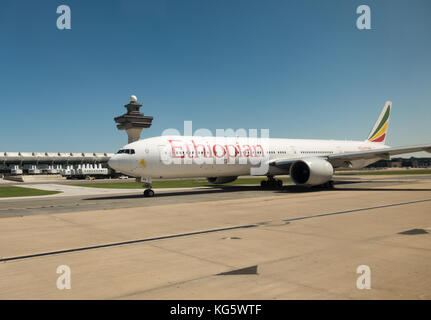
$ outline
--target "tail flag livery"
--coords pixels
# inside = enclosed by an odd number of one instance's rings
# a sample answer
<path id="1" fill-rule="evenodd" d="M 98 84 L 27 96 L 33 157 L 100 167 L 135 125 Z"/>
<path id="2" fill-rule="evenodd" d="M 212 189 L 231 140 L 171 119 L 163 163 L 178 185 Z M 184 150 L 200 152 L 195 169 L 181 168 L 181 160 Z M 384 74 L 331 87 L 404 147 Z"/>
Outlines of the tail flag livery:
<path id="1" fill-rule="evenodd" d="M 369 135 L 367 139 L 368 141 L 373 142 L 384 143 L 387 136 L 387 132 L 392 104 L 392 102 L 388 101 L 387 101 L 379 117 Z"/>

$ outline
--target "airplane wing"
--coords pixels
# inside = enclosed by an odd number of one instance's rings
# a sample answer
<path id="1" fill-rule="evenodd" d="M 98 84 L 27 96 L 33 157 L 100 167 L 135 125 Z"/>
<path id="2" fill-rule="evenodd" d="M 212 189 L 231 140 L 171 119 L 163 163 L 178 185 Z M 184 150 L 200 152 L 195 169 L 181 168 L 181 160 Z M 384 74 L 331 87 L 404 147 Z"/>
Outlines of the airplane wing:
<path id="1" fill-rule="evenodd" d="M 324 156 L 319 157 L 325 159 L 332 163 L 340 161 L 346 161 L 362 159 L 366 159 L 379 158 L 386 159 L 393 155 L 417 152 L 424 151 L 431 153 L 431 144 L 427 144 L 425 145 L 408 146 L 398 147 L 391 147 L 379 149 L 371 150 L 360 151 L 348 153 L 341 153 Z M 301 158 L 297 158 L 295 159 L 277 159 L 270 161 L 269 165 L 280 167 L 288 167 L 297 160 L 301 160 Z"/>

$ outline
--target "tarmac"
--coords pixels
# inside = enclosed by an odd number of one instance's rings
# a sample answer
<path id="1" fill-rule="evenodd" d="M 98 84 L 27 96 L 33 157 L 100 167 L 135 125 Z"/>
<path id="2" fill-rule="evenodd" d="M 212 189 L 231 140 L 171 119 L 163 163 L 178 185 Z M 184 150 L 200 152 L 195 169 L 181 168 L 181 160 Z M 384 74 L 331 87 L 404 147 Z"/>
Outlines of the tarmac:
<path id="1" fill-rule="evenodd" d="M 0 299 L 431 299 L 431 175 L 417 176 L 381 176 L 337 177 L 334 190 L 298 188 L 289 184 L 281 190 L 263 190 L 254 186 L 241 186 L 156 190 L 156 198 L 142 198 L 142 190 L 100 190 L 82 187 L 75 195 L 63 191 L 63 196 L 0 200 Z M 71 289 L 57 289 L 57 268 L 63 264 L 71 268 Z M 368 266 L 370 271 L 370 289 L 358 289 L 359 266 Z M 40 184 L 37 188 L 61 188 L 65 186 Z"/>

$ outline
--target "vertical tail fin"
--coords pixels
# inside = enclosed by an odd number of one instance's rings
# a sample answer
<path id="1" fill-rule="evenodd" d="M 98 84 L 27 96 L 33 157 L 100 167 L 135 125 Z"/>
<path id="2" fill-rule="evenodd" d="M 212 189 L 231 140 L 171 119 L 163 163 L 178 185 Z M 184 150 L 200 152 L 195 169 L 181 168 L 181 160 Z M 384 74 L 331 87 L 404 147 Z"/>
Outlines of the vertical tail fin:
<path id="1" fill-rule="evenodd" d="M 387 131 L 389 123 L 390 114 L 392 105 L 392 101 L 387 101 L 379 117 L 371 131 L 367 139 L 368 141 L 373 142 L 383 143 L 384 145 L 387 135 Z"/>

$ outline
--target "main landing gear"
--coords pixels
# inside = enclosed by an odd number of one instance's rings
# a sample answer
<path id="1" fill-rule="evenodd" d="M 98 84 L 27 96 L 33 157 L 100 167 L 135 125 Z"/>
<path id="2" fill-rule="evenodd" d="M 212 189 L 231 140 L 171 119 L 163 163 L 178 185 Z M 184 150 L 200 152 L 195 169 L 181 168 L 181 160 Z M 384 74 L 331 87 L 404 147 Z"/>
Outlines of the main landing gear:
<path id="1" fill-rule="evenodd" d="M 274 177 L 272 176 L 268 176 L 268 180 L 265 180 L 261 181 L 261 187 L 264 188 L 276 188 L 281 189 L 283 185 L 283 184 L 282 180 L 278 179 L 274 179 Z"/>
<path id="2" fill-rule="evenodd" d="M 143 187 L 147 188 L 146 189 L 144 192 L 144 197 L 154 197 L 155 193 L 151 188 L 151 179 L 149 178 L 143 178 L 142 176 L 141 181 L 142 183 L 143 181 Z"/>

